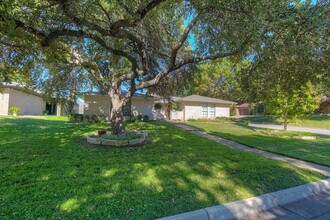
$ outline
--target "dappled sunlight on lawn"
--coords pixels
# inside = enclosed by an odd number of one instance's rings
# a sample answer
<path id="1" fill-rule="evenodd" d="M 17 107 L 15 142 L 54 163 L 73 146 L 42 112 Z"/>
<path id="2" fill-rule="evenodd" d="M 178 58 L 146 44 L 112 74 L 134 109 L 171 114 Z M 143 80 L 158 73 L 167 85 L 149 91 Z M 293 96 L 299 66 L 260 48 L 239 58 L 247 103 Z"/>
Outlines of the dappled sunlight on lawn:
<path id="1" fill-rule="evenodd" d="M 297 168 L 284 163 L 273 161 L 244 152 L 228 148 L 222 145 L 186 132 L 163 122 L 157 122 L 129 124 L 128 129 L 141 129 L 148 130 L 150 141 L 143 146 L 131 148 L 106 148 L 90 147 L 82 142 L 86 133 L 94 132 L 103 126 L 98 124 L 66 125 L 63 121 L 25 118 L 16 118 L 9 124 L 0 122 L 0 131 L 3 136 L 0 140 L 0 195 L 4 195 L 0 204 L 0 217 L 17 218 L 43 218 L 82 219 L 91 217 L 99 219 L 150 219 L 180 213 L 249 197 L 318 180 L 324 176 L 315 173 Z M 8 120 L 4 117 L 1 122 Z"/>
<path id="2" fill-rule="evenodd" d="M 86 199 L 82 199 L 72 198 L 64 202 L 60 205 L 60 210 L 63 211 L 70 212 L 74 210 L 78 209 L 83 202 L 86 202 Z"/>

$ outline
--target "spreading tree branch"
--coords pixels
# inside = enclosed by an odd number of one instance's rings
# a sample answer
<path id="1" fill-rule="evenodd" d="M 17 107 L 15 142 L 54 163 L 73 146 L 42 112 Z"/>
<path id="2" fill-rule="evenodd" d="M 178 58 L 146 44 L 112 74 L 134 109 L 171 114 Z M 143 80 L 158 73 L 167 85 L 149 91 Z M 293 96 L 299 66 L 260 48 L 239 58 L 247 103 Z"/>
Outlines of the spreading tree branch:
<path id="1" fill-rule="evenodd" d="M 148 81 L 144 81 L 139 83 L 136 87 L 136 90 L 147 88 L 156 85 L 162 79 L 171 73 L 179 69 L 184 66 L 188 65 L 189 64 L 197 64 L 203 61 L 209 60 L 213 60 L 230 56 L 238 54 L 241 50 L 234 50 L 236 51 L 218 53 L 214 55 L 195 57 L 197 58 L 191 58 L 184 60 L 165 70 L 161 72 L 154 78 Z"/>
<path id="2" fill-rule="evenodd" d="M 176 61 L 176 59 L 178 52 L 182 46 L 183 46 L 186 41 L 189 34 L 192 29 L 196 24 L 200 17 L 200 15 L 197 15 L 187 26 L 184 31 L 179 41 L 174 47 L 171 51 L 170 62 L 170 66 L 174 66 Z"/>
<path id="3" fill-rule="evenodd" d="M 122 19 L 115 22 L 111 25 L 111 29 L 115 31 L 119 29 L 119 28 L 132 27 L 136 26 L 151 10 L 161 4 L 161 3 L 167 1 L 165 0 L 152 0 L 151 2 L 144 6 L 143 1 L 142 2 L 138 9 L 134 14 L 135 14 L 137 18 L 133 19 Z"/>

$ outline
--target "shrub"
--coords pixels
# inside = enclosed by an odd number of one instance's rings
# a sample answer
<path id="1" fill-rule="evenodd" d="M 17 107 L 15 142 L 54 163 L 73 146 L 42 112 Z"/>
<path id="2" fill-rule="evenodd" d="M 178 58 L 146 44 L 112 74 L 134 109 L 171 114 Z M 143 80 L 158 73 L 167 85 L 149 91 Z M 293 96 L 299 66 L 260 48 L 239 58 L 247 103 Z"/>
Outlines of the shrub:
<path id="1" fill-rule="evenodd" d="M 16 106 L 13 106 L 9 108 L 9 111 L 14 114 L 16 114 L 20 112 L 22 110 L 20 108 Z"/>
<path id="2" fill-rule="evenodd" d="M 104 115 L 100 115 L 99 114 L 98 119 L 102 121 L 103 120 L 107 120 L 106 116 Z"/>
<path id="3" fill-rule="evenodd" d="M 138 115 L 136 116 L 137 120 L 141 121 L 143 117 L 141 116 L 143 115 Z"/>
<path id="4" fill-rule="evenodd" d="M 86 122 L 90 122 L 90 116 L 88 115 L 84 115 L 83 117 L 83 121 Z"/>
<path id="5" fill-rule="evenodd" d="M 108 124 L 108 121 L 105 119 L 103 119 L 96 122 L 99 123 L 99 124 L 104 126 Z"/>
<path id="6" fill-rule="evenodd" d="M 160 103 L 155 103 L 154 108 L 155 110 L 159 110 L 162 109 L 162 104 Z"/>
<path id="7" fill-rule="evenodd" d="M 196 122 L 198 120 L 194 119 L 189 119 L 186 121 L 191 122 Z"/>
<path id="8" fill-rule="evenodd" d="M 134 116 L 133 115 L 129 116 L 126 116 L 124 117 L 126 122 L 133 122 L 137 120 L 138 119 Z"/>
<path id="9" fill-rule="evenodd" d="M 47 110 L 43 110 L 43 114 L 46 115 L 48 115 L 49 111 Z"/>
<path id="10" fill-rule="evenodd" d="M 258 114 L 264 114 L 265 112 L 265 108 L 263 104 L 259 103 L 256 108 Z"/>
<path id="11" fill-rule="evenodd" d="M 74 118 L 75 114 L 71 113 L 72 114 L 68 114 L 68 118 L 70 122 L 76 121 L 75 120 L 75 116 Z"/>
<path id="12" fill-rule="evenodd" d="M 142 121 L 146 121 L 145 122 L 149 120 L 149 116 L 148 115 L 144 115 L 142 119 Z"/>
<path id="13" fill-rule="evenodd" d="M 98 122 L 99 120 L 98 116 L 96 115 L 92 115 L 91 118 L 91 122 Z"/>
<path id="14" fill-rule="evenodd" d="M 217 120 L 228 121 L 230 119 L 226 117 L 221 117 L 217 116 L 216 119 Z"/>
<path id="15" fill-rule="evenodd" d="M 234 117 L 230 117 L 229 120 L 233 122 L 236 122 L 238 120 Z"/>
<path id="16" fill-rule="evenodd" d="M 82 122 L 83 120 L 83 115 L 82 114 L 72 113 L 73 114 L 69 114 L 69 121 L 74 122 Z"/>

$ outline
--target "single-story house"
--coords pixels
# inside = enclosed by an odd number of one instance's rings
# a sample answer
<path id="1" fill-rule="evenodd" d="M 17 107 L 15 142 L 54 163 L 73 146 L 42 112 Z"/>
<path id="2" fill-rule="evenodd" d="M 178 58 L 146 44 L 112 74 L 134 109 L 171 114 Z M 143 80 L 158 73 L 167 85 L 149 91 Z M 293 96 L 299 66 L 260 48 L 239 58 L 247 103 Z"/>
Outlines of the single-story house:
<path id="1" fill-rule="evenodd" d="M 205 118 L 226 117 L 230 117 L 230 106 L 237 103 L 234 102 L 195 95 L 184 97 L 173 97 L 173 101 L 177 104 L 177 108 L 169 110 L 168 104 L 156 96 L 147 96 L 143 94 L 135 94 L 132 98 L 130 103 L 124 108 L 124 116 L 137 115 L 147 115 L 150 120 L 161 120 L 165 119 L 178 120 L 183 120 Z M 85 104 L 84 113 L 86 115 L 109 115 L 111 110 L 111 102 L 108 95 L 92 94 L 84 94 L 84 100 Z M 162 103 L 162 108 L 158 110 L 154 108 L 156 103 Z"/>
<path id="2" fill-rule="evenodd" d="M 10 108 L 13 106 L 19 107 L 20 111 L 17 115 L 43 115 L 45 110 L 47 110 L 49 115 L 62 115 L 64 112 L 62 106 L 54 101 L 50 102 L 44 100 L 42 96 L 42 92 L 29 90 L 18 84 L 3 84 L 0 93 L 0 115 L 11 115 Z M 78 105 L 75 106 L 76 112 L 79 107 Z"/>
<path id="3" fill-rule="evenodd" d="M 143 94 L 137 93 L 132 97 L 130 102 L 124 108 L 123 112 L 124 116 L 135 116 L 140 115 L 144 116 L 147 115 L 150 120 L 160 120 L 164 119 L 164 110 L 155 110 L 154 106 L 155 102 L 159 98 L 152 96 L 147 96 Z M 111 101 L 109 96 L 105 94 L 104 95 L 97 93 L 89 93 L 83 95 L 84 103 L 85 104 L 84 109 L 84 115 L 102 115 L 106 116 L 110 115 L 111 109 Z"/>
<path id="4" fill-rule="evenodd" d="M 184 97 L 173 97 L 173 101 L 177 104 L 177 109 L 170 109 L 170 120 L 182 120 L 184 121 L 189 119 L 193 119 L 208 118 L 210 119 L 218 117 L 230 117 L 230 109 L 231 105 L 236 104 L 235 102 L 212 98 L 203 96 L 195 95 L 192 95 Z"/>

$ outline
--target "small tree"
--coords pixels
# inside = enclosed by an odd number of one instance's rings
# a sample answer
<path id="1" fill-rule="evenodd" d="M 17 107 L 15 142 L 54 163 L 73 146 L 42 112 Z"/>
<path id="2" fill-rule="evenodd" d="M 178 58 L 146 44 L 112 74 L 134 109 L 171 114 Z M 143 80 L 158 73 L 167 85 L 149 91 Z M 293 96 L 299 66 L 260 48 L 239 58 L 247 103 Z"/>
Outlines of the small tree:
<path id="1" fill-rule="evenodd" d="M 309 82 L 304 86 L 303 86 L 298 90 L 294 90 L 289 92 L 285 89 L 278 85 L 276 91 L 268 102 L 269 111 L 273 114 L 278 118 L 282 118 L 284 121 L 284 130 L 287 130 L 287 126 L 290 120 L 299 118 L 303 118 L 314 111 L 318 107 L 319 103 L 319 98 L 315 91 L 313 84 Z"/>

